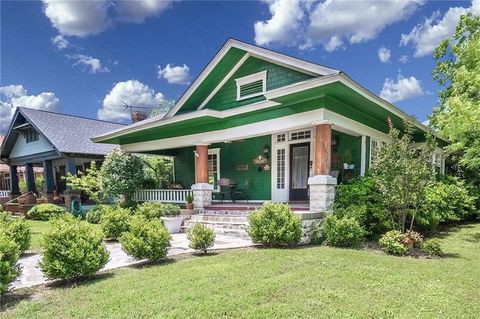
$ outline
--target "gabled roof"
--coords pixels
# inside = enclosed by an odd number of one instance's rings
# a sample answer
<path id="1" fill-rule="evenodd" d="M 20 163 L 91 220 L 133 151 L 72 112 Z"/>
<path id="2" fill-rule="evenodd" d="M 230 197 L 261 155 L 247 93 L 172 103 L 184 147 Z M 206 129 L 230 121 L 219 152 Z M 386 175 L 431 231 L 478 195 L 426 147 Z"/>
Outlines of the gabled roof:
<path id="1" fill-rule="evenodd" d="M 24 123 L 29 123 L 52 144 L 55 150 L 59 153 L 83 154 L 98 155 L 104 155 L 111 151 L 115 146 L 113 145 L 93 143 L 90 139 L 94 136 L 106 133 L 110 131 L 125 127 L 125 125 L 121 124 L 75 116 L 28 108 L 18 107 L 16 110 L 8 131 L 1 146 L 1 158 L 6 158 L 10 153 L 15 143 L 17 134 L 15 132 L 14 127 Z"/>

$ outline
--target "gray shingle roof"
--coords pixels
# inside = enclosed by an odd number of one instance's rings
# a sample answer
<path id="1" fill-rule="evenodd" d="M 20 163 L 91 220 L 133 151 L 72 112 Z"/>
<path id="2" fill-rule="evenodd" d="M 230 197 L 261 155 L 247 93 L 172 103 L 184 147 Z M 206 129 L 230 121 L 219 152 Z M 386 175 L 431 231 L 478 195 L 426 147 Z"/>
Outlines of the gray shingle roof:
<path id="1" fill-rule="evenodd" d="M 66 153 L 73 153 L 99 155 L 104 155 L 110 152 L 116 145 L 96 143 L 91 141 L 91 137 L 99 135 L 124 127 L 126 125 L 104 121 L 76 116 L 45 111 L 21 107 L 19 110 L 28 120 L 33 125 L 50 141 L 59 152 Z"/>

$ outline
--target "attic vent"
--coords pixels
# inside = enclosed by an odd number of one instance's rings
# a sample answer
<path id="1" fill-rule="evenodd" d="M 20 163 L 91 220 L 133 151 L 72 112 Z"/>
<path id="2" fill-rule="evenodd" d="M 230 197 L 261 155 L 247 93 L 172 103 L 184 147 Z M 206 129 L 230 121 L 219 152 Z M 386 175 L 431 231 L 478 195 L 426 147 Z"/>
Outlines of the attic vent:
<path id="1" fill-rule="evenodd" d="M 235 80 L 237 85 L 237 100 L 249 98 L 261 95 L 266 91 L 266 82 L 267 70 L 260 72 L 243 77 Z"/>

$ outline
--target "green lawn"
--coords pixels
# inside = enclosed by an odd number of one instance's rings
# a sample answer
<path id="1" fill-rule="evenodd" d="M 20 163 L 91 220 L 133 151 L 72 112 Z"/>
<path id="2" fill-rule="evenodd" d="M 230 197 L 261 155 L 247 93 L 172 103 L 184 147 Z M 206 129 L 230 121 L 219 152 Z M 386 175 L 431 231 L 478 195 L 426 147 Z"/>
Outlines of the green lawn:
<path id="1" fill-rule="evenodd" d="M 108 274 L 72 287 L 40 288 L 17 291 L 7 304 L 4 316 L 8 318 L 157 318 L 228 318 L 233 317 L 252 318 L 478 318 L 480 311 L 480 224 L 472 224 L 459 227 L 442 239 L 443 248 L 450 255 L 443 259 L 421 259 L 388 256 L 378 252 L 316 247 L 293 249 L 253 249 L 229 251 L 205 257 L 186 258 L 147 267 L 119 269 Z"/>
<path id="2" fill-rule="evenodd" d="M 31 243 L 30 247 L 28 251 L 31 252 L 37 252 L 41 251 L 40 243 L 42 235 L 45 232 L 51 227 L 51 223 L 52 222 L 48 221 L 47 221 L 25 220 L 30 227 L 32 236 L 31 239 Z M 101 227 L 98 225 L 93 225 L 96 227 Z"/>

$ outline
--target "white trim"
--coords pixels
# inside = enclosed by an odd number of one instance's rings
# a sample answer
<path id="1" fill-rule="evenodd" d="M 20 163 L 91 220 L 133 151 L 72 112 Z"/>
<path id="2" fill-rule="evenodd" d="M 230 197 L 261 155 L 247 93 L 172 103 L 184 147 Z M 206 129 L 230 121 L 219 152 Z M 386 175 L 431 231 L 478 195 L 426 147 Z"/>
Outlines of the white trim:
<path id="1" fill-rule="evenodd" d="M 213 97 L 223 86 L 231 77 L 244 63 L 250 56 L 251 55 L 247 52 L 231 70 L 222 80 L 215 88 L 200 105 L 196 110 L 200 110 L 204 108 L 205 106 Z"/>
<path id="2" fill-rule="evenodd" d="M 252 74 L 236 79 L 235 78 L 237 93 L 237 97 L 236 99 L 237 101 L 246 99 L 261 95 L 263 95 L 266 91 L 267 74 L 267 70 L 265 70 Z M 244 96 L 240 96 L 241 90 L 241 86 L 262 80 L 262 91 L 260 92 Z"/>
<path id="3" fill-rule="evenodd" d="M 361 154 L 360 171 L 360 175 L 363 176 L 365 175 L 366 167 L 366 159 L 365 161 L 366 153 L 366 137 L 367 136 L 363 135 L 361 137 Z"/>

